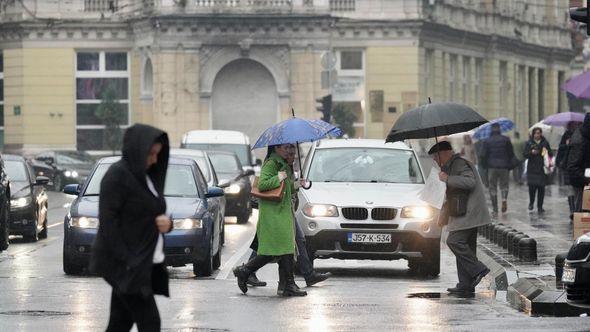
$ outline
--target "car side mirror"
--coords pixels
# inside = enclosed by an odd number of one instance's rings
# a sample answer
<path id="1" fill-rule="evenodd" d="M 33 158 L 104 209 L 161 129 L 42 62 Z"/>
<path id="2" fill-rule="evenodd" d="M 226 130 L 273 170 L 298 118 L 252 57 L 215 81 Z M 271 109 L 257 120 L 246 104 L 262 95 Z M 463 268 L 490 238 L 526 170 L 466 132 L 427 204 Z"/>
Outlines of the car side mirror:
<path id="1" fill-rule="evenodd" d="M 255 162 L 256 167 L 257 166 L 261 166 L 262 164 L 262 160 L 257 158 Z"/>
<path id="2" fill-rule="evenodd" d="M 206 196 L 206 198 L 211 198 L 224 196 L 224 190 L 218 187 L 209 187 Z"/>
<path id="3" fill-rule="evenodd" d="M 65 185 L 63 191 L 65 194 L 78 196 L 80 193 L 80 185 L 78 184 Z"/>
<path id="4" fill-rule="evenodd" d="M 590 168 L 586 168 L 585 171 L 585 176 L 586 178 L 590 178 Z"/>
<path id="5" fill-rule="evenodd" d="M 39 186 L 43 185 L 47 185 L 49 183 L 50 179 L 48 177 L 44 176 L 37 176 L 35 181 L 35 185 L 39 185 Z"/>
<path id="6" fill-rule="evenodd" d="M 226 179 L 227 180 L 222 180 L 219 182 L 217 187 L 221 188 L 225 188 L 230 186 L 229 185 L 231 184 L 231 181 Z"/>
<path id="7" fill-rule="evenodd" d="M 255 175 L 255 171 L 252 169 L 248 169 L 247 171 L 243 172 L 243 176 L 245 177 Z"/>

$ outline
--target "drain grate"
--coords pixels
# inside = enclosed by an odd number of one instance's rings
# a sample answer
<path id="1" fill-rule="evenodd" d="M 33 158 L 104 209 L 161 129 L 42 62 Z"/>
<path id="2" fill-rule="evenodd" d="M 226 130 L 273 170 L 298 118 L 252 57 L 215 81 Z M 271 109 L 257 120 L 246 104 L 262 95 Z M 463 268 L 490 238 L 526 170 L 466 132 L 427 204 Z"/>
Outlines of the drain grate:
<path id="1" fill-rule="evenodd" d="M 69 312 L 52 311 L 38 310 L 19 310 L 17 311 L 4 311 L 0 312 L 0 315 L 4 315 L 31 316 L 41 317 L 56 316 L 66 316 L 72 314 Z"/>

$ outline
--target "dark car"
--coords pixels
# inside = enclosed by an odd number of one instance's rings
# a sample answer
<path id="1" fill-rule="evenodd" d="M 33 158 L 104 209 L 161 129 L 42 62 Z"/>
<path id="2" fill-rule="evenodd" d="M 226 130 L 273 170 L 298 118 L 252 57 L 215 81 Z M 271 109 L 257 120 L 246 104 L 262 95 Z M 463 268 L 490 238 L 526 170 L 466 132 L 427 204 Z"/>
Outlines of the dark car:
<path id="1" fill-rule="evenodd" d="M 562 279 L 566 289 L 567 295 L 567 300 L 568 304 L 579 307 L 590 308 L 590 233 L 586 233 L 578 238 L 571 247 L 567 255 L 564 265 Z"/>
<path id="2" fill-rule="evenodd" d="M 199 150 L 187 149 L 170 149 L 170 155 L 182 158 L 189 158 L 195 160 L 209 187 L 220 187 L 218 178 L 207 152 Z M 219 196 L 221 197 L 211 198 L 217 200 L 218 206 L 219 204 L 220 214 L 225 217 L 226 201 L 225 196 Z M 225 226 L 224 222 L 221 231 L 222 244 L 225 244 Z"/>
<path id="3" fill-rule="evenodd" d="M 6 250 L 9 245 L 9 224 L 10 202 L 10 184 L 9 179 L 5 172 L 3 159 L 0 158 L 0 251 Z"/>
<path id="4" fill-rule="evenodd" d="M 10 191 L 11 195 L 10 204 L 9 230 L 11 235 L 22 235 L 24 239 L 31 242 L 35 242 L 40 239 L 46 239 L 48 230 L 47 225 L 48 197 L 44 187 L 49 182 L 49 178 L 42 176 L 36 176 L 34 170 L 23 157 L 15 155 L 3 155 L 5 171 L 10 179 Z"/>
<path id="5" fill-rule="evenodd" d="M 193 263 L 193 270 L 196 276 L 208 276 L 221 265 L 221 231 L 223 224 L 223 217 L 214 198 L 223 195 L 223 189 L 215 187 L 208 187 L 206 182 L 195 161 L 190 159 L 171 157 L 169 163 L 164 193 L 167 204 L 167 213 L 173 220 L 174 230 L 164 235 L 164 248 L 167 266 L 180 266 Z M 96 236 L 99 223 L 98 216 L 98 207 L 100 183 L 107 170 L 120 157 L 108 157 L 100 160 L 94 168 L 87 182 L 83 185 L 69 185 L 64 188 L 65 193 L 78 196 L 72 203 L 69 213 L 65 217 L 64 228 L 63 269 L 66 274 L 74 274 L 82 272 L 89 262 L 91 247 Z"/>
<path id="6" fill-rule="evenodd" d="M 46 151 L 39 154 L 33 158 L 38 162 L 42 162 L 50 166 L 54 171 L 47 175 L 48 169 L 39 167 L 37 163 L 32 164 L 36 174 L 41 176 L 41 173 L 49 178 L 55 190 L 61 191 L 65 185 L 72 184 L 83 184 L 95 162 L 94 158 L 86 152 L 80 151 L 56 150 L 58 151 Z"/>
<path id="7" fill-rule="evenodd" d="M 235 153 L 216 151 L 208 151 L 207 153 L 219 178 L 220 186 L 224 188 L 226 199 L 226 216 L 233 216 L 237 217 L 237 223 L 244 224 L 248 222 L 252 209 L 250 197 L 251 187 L 250 176 L 254 175 L 254 170 L 243 170 L 242 166 L 239 159 Z"/>

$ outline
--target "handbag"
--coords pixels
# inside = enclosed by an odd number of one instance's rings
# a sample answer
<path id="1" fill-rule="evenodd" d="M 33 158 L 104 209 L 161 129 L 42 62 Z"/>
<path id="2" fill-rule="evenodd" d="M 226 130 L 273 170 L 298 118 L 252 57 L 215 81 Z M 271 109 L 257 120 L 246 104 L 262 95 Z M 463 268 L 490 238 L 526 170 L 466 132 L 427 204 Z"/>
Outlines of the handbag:
<path id="1" fill-rule="evenodd" d="M 259 177 L 255 177 L 252 187 L 250 195 L 259 199 L 264 200 L 276 202 L 280 202 L 283 200 L 284 194 L 285 181 L 281 181 L 280 185 L 278 188 L 266 191 L 260 191 L 258 188 L 258 183 Z"/>

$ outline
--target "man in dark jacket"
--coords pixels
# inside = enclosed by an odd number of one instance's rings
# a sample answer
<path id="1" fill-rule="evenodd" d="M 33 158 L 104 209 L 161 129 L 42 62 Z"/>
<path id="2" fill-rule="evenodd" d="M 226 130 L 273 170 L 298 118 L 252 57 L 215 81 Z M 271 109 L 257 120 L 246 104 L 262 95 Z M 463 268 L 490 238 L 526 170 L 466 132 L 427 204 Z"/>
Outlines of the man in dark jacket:
<path id="1" fill-rule="evenodd" d="M 500 124 L 494 123 L 491 128 L 492 134 L 489 138 L 484 141 L 483 146 L 482 156 L 488 168 L 489 186 L 489 190 L 494 214 L 498 214 L 498 205 L 497 188 L 499 182 L 502 198 L 502 211 L 504 214 L 507 210 L 507 200 L 509 188 L 509 175 L 510 171 L 513 167 L 514 150 L 511 141 L 507 136 L 501 135 Z"/>
<path id="2" fill-rule="evenodd" d="M 167 133 L 150 126 L 137 124 L 125 131 L 121 160 L 110 167 L 101 183 L 99 202 L 99 227 L 97 237 L 93 247 L 90 269 L 105 279 L 112 287 L 110 318 L 107 331 L 129 331 L 135 322 L 139 331 L 160 331 L 159 313 L 154 298 L 154 294 L 169 296 L 167 272 L 164 263 L 163 240 L 162 234 L 172 230 L 172 221 L 165 215 L 166 205 L 163 194 L 169 154 L 169 145 Z"/>
<path id="3" fill-rule="evenodd" d="M 589 179 L 585 177 L 585 172 L 586 168 L 590 168 L 590 113 L 586 113 L 583 125 L 574 132 L 570 142 L 570 147 L 567 160 L 567 171 L 570 179 L 570 183 L 574 189 L 575 212 L 579 212 L 582 211 L 582 198 L 584 186 L 589 183 Z"/>
<path id="4" fill-rule="evenodd" d="M 567 186 L 571 186 L 569 176 L 567 172 L 567 161 L 569 153 L 569 149 L 572 137 L 575 131 L 578 127 L 580 123 L 572 121 L 567 124 L 566 130 L 562 136 L 559 145 L 557 155 L 555 159 L 555 164 L 558 168 L 560 172 L 560 182 Z M 568 204 L 570 213 L 570 220 L 573 220 L 573 214 L 575 210 L 575 201 L 574 188 L 567 196 L 568 200 Z"/>

